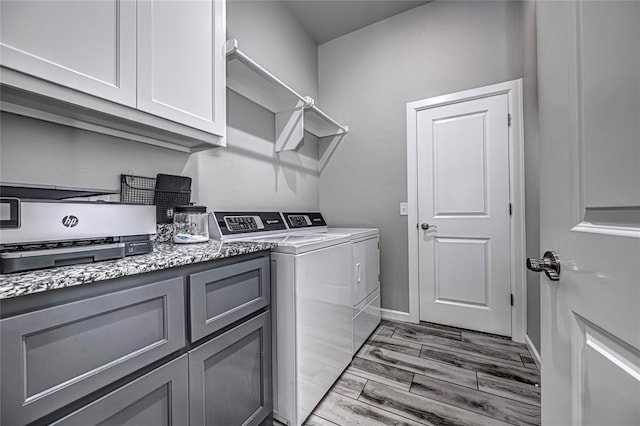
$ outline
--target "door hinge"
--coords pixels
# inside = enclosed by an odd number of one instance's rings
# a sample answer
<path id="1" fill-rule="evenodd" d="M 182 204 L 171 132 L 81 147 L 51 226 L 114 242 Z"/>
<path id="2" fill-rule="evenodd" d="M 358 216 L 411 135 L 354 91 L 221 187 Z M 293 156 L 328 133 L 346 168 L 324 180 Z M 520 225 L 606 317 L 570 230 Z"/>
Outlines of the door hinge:
<path id="1" fill-rule="evenodd" d="M 512 119 L 511 115 L 512 114 L 508 113 L 508 127 L 511 127 Z"/>
<path id="2" fill-rule="evenodd" d="M 512 216 L 513 212 L 513 210 L 512 203 L 509 203 L 509 216 Z"/>
<path id="3" fill-rule="evenodd" d="M 514 298 L 513 294 L 510 294 L 510 303 L 512 307 L 514 304 Z"/>

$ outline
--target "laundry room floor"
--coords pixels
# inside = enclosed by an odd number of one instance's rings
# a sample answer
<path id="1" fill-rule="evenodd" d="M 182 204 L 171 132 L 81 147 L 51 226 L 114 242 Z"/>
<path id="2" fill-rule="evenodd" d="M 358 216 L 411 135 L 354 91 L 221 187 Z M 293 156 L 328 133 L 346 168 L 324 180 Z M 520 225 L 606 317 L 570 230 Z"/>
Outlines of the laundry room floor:
<path id="1" fill-rule="evenodd" d="M 396 322 L 384 321 L 360 350 L 347 369 L 307 420 L 306 425 L 465 425 L 540 425 L 540 374 L 526 346 L 500 337 L 428 323 L 418 325 Z"/>

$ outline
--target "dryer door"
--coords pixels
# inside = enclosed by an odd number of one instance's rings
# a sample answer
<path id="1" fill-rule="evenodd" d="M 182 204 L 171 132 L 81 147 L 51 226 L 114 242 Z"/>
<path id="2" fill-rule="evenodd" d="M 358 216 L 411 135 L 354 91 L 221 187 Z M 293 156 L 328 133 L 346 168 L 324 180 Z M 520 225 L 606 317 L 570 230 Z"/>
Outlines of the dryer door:
<path id="1" fill-rule="evenodd" d="M 353 243 L 354 273 L 354 295 L 353 302 L 355 306 L 361 302 L 369 295 L 379 288 L 379 258 L 378 237 L 374 237 L 366 240 L 358 241 Z"/>

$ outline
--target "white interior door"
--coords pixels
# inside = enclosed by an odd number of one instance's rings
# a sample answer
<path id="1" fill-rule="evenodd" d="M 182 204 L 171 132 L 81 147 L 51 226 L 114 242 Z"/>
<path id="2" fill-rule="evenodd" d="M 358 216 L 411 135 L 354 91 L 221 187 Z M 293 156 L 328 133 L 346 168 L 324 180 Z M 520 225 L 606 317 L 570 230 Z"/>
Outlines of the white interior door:
<path id="1" fill-rule="evenodd" d="M 420 223 L 418 250 L 420 297 L 420 320 L 433 322 L 511 336 L 510 271 L 509 168 L 508 94 L 499 94 L 478 99 L 464 101 L 448 105 L 419 110 L 416 117 L 418 213 Z"/>
<path id="2" fill-rule="evenodd" d="M 640 425 L 640 36 L 640 3 L 636 1 L 537 2 L 538 67 L 541 161 L 541 249 L 555 251 L 560 258 L 561 270 L 559 282 L 541 279 L 542 423 L 549 425 Z"/>

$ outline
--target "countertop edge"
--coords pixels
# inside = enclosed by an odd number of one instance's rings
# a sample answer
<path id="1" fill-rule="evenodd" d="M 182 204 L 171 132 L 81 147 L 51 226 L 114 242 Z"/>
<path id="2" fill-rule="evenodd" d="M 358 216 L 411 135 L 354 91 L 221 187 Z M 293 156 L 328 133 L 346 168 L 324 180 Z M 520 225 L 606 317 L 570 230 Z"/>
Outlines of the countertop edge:
<path id="1" fill-rule="evenodd" d="M 213 240 L 206 243 L 185 245 L 168 243 L 154 243 L 154 252 L 107 261 L 74 265 L 10 274 L 0 275 L 0 300 L 14 299 L 23 296 L 64 288 L 74 287 L 108 280 L 195 264 L 269 250 L 278 246 L 274 243 L 258 242 L 222 242 Z"/>

